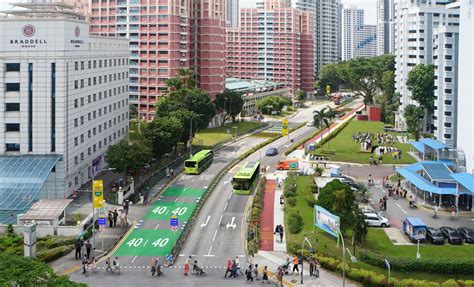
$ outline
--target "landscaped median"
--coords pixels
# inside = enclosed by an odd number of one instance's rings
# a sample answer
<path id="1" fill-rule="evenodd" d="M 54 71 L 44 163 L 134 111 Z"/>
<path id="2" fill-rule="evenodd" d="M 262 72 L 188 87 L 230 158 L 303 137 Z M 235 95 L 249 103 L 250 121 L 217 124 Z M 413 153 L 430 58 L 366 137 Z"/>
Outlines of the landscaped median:
<path id="1" fill-rule="evenodd" d="M 234 123 L 229 123 L 223 126 L 209 128 L 196 133 L 193 140 L 193 145 L 201 146 L 206 147 L 211 147 L 224 142 L 231 140 L 236 129 L 237 133 L 237 136 L 247 133 L 249 133 L 255 130 L 264 126 L 261 122 L 236 122 Z"/>
<path id="2" fill-rule="evenodd" d="M 408 286 L 412 287 L 425 286 L 450 286 L 457 287 L 474 286 L 474 245 L 468 245 L 454 246 L 450 245 L 438 246 L 424 244 L 420 246 L 421 259 L 416 259 L 416 245 L 402 246 L 392 244 L 383 229 L 370 228 L 363 245 L 355 245 L 355 255 L 358 261 L 357 263 L 350 262 L 349 255 L 346 255 L 346 277 L 367 286 Z M 309 238 L 316 250 L 316 256 L 320 261 L 323 268 L 341 274 L 342 270 L 342 257 L 343 251 L 341 245 L 337 246 L 336 239 L 317 228 L 313 227 L 314 209 L 308 201 L 308 194 L 313 193 L 313 177 L 290 174 L 285 181 L 284 190 L 286 201 L 284 209 L 286 227 L 287 249 L 290 254 L 301 254 L 301 244 L 304 237 Z M 351 241 L 352 232 L 349 228 L 345 233 L 347 247 L 354 253 Z M 391 281 L 388 283 L 388 274 L 385 264 L 384 259 L 388 259 L 391 265 Z M 304 252 L 307 257 L 311 256 L 308 250 Z"/>

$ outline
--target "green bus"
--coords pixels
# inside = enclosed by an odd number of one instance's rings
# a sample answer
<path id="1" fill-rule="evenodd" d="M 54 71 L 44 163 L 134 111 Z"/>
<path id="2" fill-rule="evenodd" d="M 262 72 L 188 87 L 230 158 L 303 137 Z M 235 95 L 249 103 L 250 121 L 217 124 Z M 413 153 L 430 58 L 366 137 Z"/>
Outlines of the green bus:
<path id="1" fill-rule="evenodd" d="M 254 185 L 257 180 L 259 176 L 260 168 L 260 161 L 250 161 L 245 163 L 245 164 L 238 173 L 234 175 L 232 182 L 233 188 L 234 193 L 239 194 L 248 195 L 252 193 Z"/>
<path id="2" fill-rule="evenodd" d="M 185 161 L 184 170 L 185 174 L 199 174 L 205 169 L 211 165 L 213 158 L 213 151 L 211 150 L 201 150 L 192 156 L 192 157 Z"/>

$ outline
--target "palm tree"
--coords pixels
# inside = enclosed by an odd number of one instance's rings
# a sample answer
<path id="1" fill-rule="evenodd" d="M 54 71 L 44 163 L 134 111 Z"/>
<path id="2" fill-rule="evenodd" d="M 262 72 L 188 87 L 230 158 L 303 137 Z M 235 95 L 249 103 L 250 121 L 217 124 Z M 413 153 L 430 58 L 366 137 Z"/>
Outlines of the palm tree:
<path id="1" fill-rule="evenodd" d="M 330 133 L 330 128 L 332 121 L 335 117 L 335 110 L 330 107 L 326 107 L 322 109 L 314 111 L 314 116 L 313 118 L 314 122 L 314 126 L 318 128 L 318 129 L 322 127 L 324 125 L 328 130 L 329 135 Z M 321 136 L 322 138 L 322 133 Z"/>
<path id="2" fill-rule="evenodd" d="M 178 74 L 180 79 L 186 88 L 187 87 L 195 87 L 196 81 L 195 83 L 194 74 L 190 69 L 186 68 L 180 68 L 182 69 L 178 69 Z"/>

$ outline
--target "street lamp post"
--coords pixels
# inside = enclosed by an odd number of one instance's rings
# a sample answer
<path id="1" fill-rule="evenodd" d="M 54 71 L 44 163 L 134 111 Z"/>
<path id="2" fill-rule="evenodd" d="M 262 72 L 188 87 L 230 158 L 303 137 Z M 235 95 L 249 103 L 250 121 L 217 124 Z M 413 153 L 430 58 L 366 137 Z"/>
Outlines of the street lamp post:
<path id="1" fill-rule="evenodd" d="M 111 171 L 117 169 L 115 168 L 105 168 L 107 169 L 102 169 L 97 171 L 93 173 L 91 186 L 92 196 L 92 206 L 93 222 L 92 226 L 93 242 L 93 250 L 95 250 L 96 246 L 96 242 L 95 238 L 96 232 L 95 226 L 96 218 L 96 214 L 94 206 L 94 193 L 93 186 L 95 179 L 95 178 L 99 172 L 106 171 Z"/>
<path id="2" fill-rule="evenodd" d="M 343 251 L 343 285 L 341 286 L 345 287 L 345 272 L 346 254 L 346 250 L 345 246 L 344 239 L 341 232 L 339 226 L 338 229 L 338 236 L 342 237 L 341 238 Z"/>
<path id="3" fill-rule="evenodd" d="M 192 146 L 193 130 L 193 118 L 196 116 L 202 116 L 202 114 L 195 114 L 191 116 L 190 123 L 189 140 L 189 147 L 190 157 L 194 156 L 192 154 Z"/>
<path id="4" fill-rule="evenodd" d="M 313 247 L 308 238 L 306 237 L 304 237 L 302 244 L 302 249 L 301 253 L 302 251 L 301 264 L 301 284 L 303 284 L 303 275 L 304 267 L 303 269 L 304 255 L 304 246 L 306 241 L 311 248 Z"/>

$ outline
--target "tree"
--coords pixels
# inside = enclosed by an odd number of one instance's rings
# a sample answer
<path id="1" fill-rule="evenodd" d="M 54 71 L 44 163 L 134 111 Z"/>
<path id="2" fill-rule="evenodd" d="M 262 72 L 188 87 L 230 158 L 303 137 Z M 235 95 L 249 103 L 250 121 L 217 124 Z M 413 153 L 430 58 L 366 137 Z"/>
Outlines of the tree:
<path id="1" fill-rule="evenodd" d="M 410 90 L 412 94 L 412 99 L 419 103 L 419 104 L 424 110 L 424 118 L 425 126 L 429 126 L 432 122 L 430 120 L 435 108 L 435 93 L 434 95 L 435 87 L 435 65 L 430 65 L 418 64 L 409 72 L 406 84 L 409 91 Z"/>
<path id="2" fill-rule="evenodd" d="M 326 95 L 326 88 L 329 84 L 331 92 L 339 91 L 340 87 L 345 84 L 344 80 L 341 76 L 341 65 L 338 63 L 334 64 L 328 64 L 323 66 L 320 71 L 316 85 L 315 85 L 318 92 L 318 95 L 323 96 L 321 95 Z"/>
<path id="3" fill-rule="evenodd" d="M 109 166 L 115 168 L 117 172 L 121 173 L 128 172 L 137 173 L 143 166 L 151 161 L 152 155 L 151 149 L 148 142 L 134 143 L 129 143 L 127 139 L 123 139 L 116 144 L 109 147 L 105 155 L 105 159 Z"/>
<path id="4" fill-rule="evenodd" d="M 395 124 L 395 113 L 399 106 L 400 94 L 395 92 L 395 74 L 393 70 L 388 70 L 383 72 L 380 82 L 381 93 L 376 97 L 375 101 L 380 107 L 382 111 L 382 121 L 389 124 Z"/>
<path id="5" fill-rule="evenodd" d="M 420 137 L 422 127 L 423 109 L 423 108 L 413 105 L 409 105 L 407 106 L 406 106 L 404 111 L 404 115 L 408 129 L 407 130 L 414 135 L 417 141 Z"/>
<path id="6" fill-rule="evenodd" d="M 214 102 L 216 108 L 224 111 L 224 115 L 222 125 L 224 125 L 227 120 L 231 118 L 234 123 L 235 119 L 238 114 L 241 113 L 244 105 L 244 101 L 241 93 L 240 93 L 226 89 L 223 93 L 218 94 Z"/>
<path id="7" fill-rule="evenodd" d="M 46 264 L 36 260 L 12 254 L 1 253 L 0 256 L 0 286 L 54 286 L 77 287 L 84 287 L 88 285 L 73 282 L 66 276 L 59 276 Z"/>
<path id="8" fill-rule="evenodd" d="M 129 106 L 129 118 L 132 119 L 138 119 L 138 110 L 136 106 L 132 104 L 130 105 Z"/>
<path id="9" fill-rule="evenodd" d="M 315 127 L 320 128 L 324 125 L 329 131 L 329 135 L 330 133 L 330 129 L 332 122 L 332 121 L 335 117 L 336 113 L 331 107 L 325 107 L 319 111 L 315 109 L 313 118 L 314 124 Z"/>
<path id="10" fill-rule="evenodd" d="M 365 105 L 374 104 L 374 96 L 376 95 L 378 88 L 381 65 L 378 65 L 377 58 L 356 58 L 358 59 L 353 59 L 346 62 L 342 63 L 342 74 L 345 81 L 349 86 L 353 93 L 357 96 L 363 96 Z"/>
<path id="11" fill-rule="evenodd" d="M 296 93 L 296 96 L 299 101 L 305 101 L 307 99 L 307 95 L 304 91 L 300 90 L 299 89 Z"/>
<path id="12" fill-rule="evenodd" d="M 181 80 L 185 87 L 191 88 L 192 87 L 196 87 L 197 82 L 196 84 L 195 76 L 192 70 L 191 70 L 187 68 L 180 68 L 182 69 L 178 69 L 178 71 L 179 79 Z"/>
<path id="13" fill-rule="evenodd" d="M 166 153 L 171 152 L 181 138 L 183 131 L 183 126 L 180 120 L 174 117 L 156 117 L 148 126 L 145 132 L 145 137 L 150 141 L 153 153 L 157 158 L 159 158 Z"/>
<path id="14" fill-rule="evenodd" d="M 290 98 L 279 96 L 270 96 L 262 99 L 258 100 L 256 104 L 259 110 L 268 114 L 272 111 L 281 111 L 284 106 L 287 105 L 292 105 L 292 102 Z"/>
<path id="15" fill-rule="evenodd" d="M 354 237 L 355 240 L 363 246 L 364 244 L 364 240 L 368 232 L 368 225 L 365 219 L 365 216 L 360 209 L 356 208 L 355 208 L 353 212 L 352 225 L 352 230 Z M 354 248 L 355 250 L 355 246 L 354 244 Z"/>

